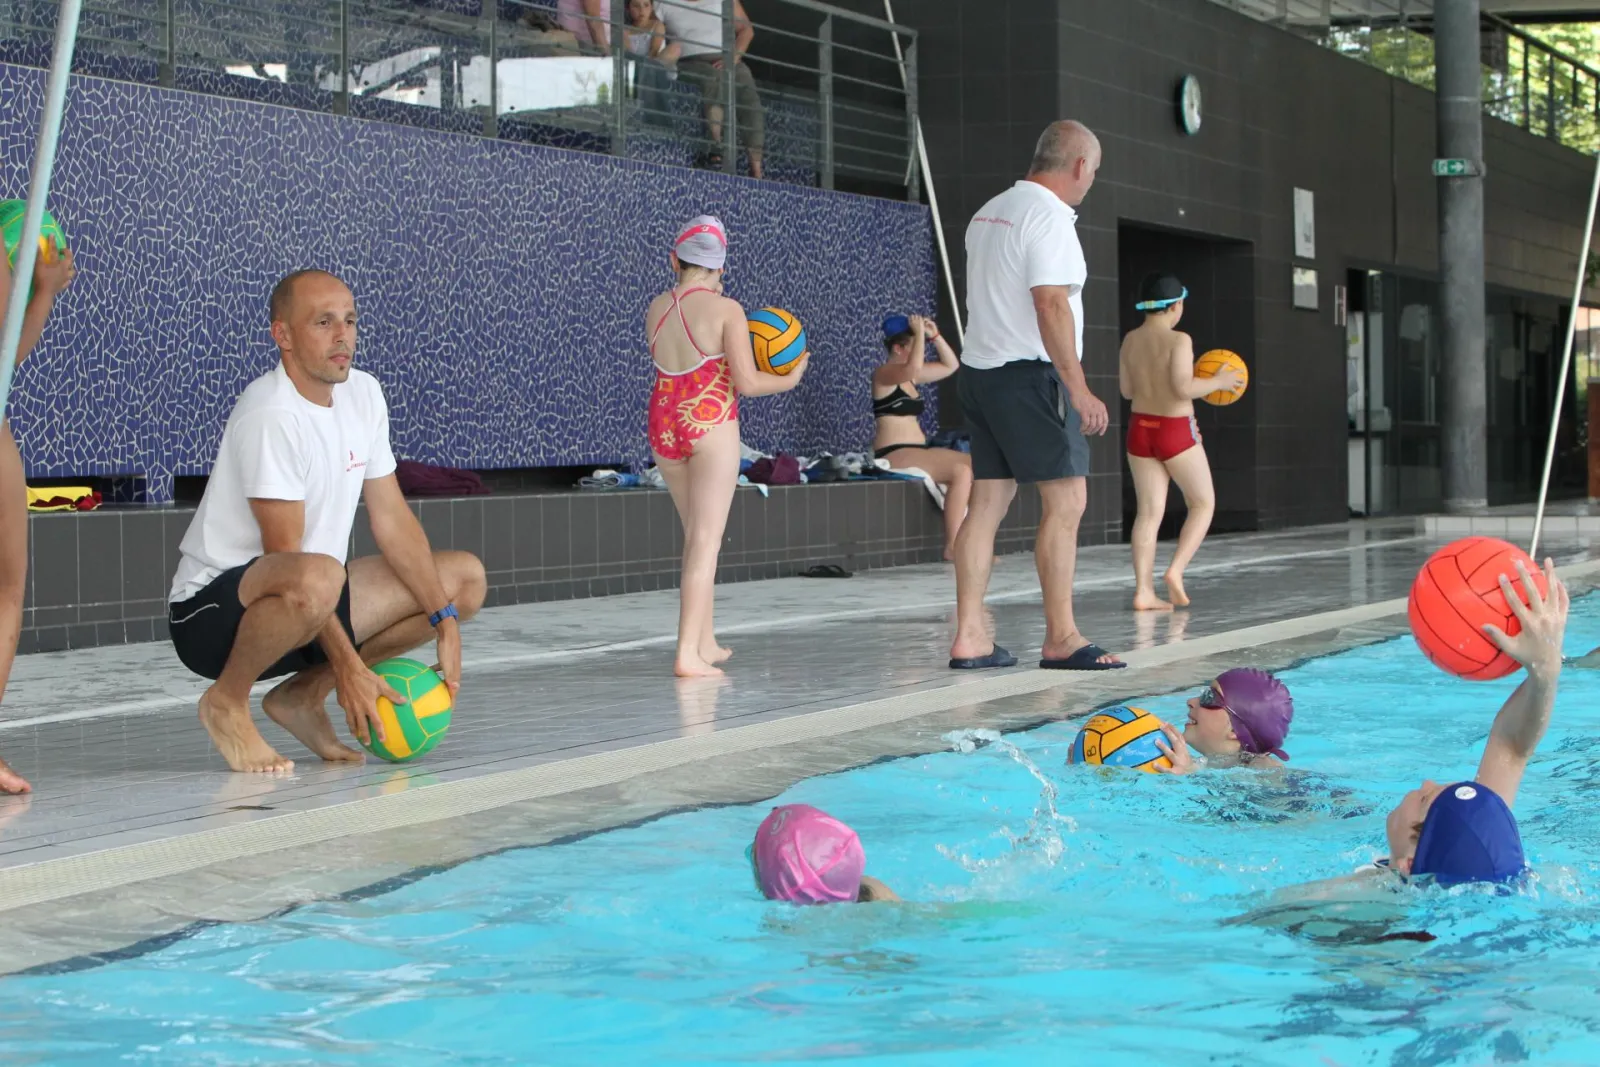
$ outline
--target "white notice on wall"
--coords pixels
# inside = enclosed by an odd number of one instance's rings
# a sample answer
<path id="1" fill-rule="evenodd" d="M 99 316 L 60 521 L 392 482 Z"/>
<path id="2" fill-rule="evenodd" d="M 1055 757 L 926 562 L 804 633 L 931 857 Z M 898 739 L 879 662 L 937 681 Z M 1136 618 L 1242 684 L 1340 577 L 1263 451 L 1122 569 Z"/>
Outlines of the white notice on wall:
<path id="1" fill-rule="evenodd" d="M 1293 195 L 1294 239 L 1294 254 L 1297 258 L 1315 259 L 1314 197 L 1311 191 L 1295 187 Z"/>

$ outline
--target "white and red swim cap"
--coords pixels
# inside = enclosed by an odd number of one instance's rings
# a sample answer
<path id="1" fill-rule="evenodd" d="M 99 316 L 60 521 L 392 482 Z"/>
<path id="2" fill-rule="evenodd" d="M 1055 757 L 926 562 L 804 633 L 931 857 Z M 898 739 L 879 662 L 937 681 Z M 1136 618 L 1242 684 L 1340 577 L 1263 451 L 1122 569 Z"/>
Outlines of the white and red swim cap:
<path id="1" fill-rule="evenodd" d="M 718 218 L 708 215 L 700 215 L 689 221 L 678 234 L 674 244 L 674 251 L 681 262 L 714 270 L 722 270 L 726 261 L 728 241 L 725 228 Z"/>

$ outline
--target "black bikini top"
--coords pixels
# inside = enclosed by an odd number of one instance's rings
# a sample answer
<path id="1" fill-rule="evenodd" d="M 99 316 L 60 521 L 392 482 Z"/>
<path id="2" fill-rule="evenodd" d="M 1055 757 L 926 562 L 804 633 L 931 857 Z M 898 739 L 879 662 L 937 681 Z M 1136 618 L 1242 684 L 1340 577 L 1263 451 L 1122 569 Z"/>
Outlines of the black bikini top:
<path id="1" fill-rule="evenodd" d="M 888 395 L 872 400 L 872 410 L 874 417 L 895 416 L 907 416 L 918 417 L 923 413 L 925 405 L 923 398 L 911 396 L 898 384 Z"/>

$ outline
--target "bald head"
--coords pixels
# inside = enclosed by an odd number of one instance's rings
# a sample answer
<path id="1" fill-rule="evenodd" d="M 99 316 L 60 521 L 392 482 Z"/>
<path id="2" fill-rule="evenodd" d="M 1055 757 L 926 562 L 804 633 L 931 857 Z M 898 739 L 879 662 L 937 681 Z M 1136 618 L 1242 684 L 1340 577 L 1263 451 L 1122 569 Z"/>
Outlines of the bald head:
<path id="1" fill-rule="evenodd" d="M 292 273 L 284 277 L 274 286 L 269 299 L 269 309 L 270 321 L 275 322 L 284 320 L 288 317 L 295 298 L 297 288 L 304 281 L 315 280 L 324 284 L 331 282 L 342 287 L 343 283 L 334 274 L 318 269 L 303 269 Z"/>
<path id="2" fill-rule="evenodd" d="M 1030 171 L 1030 176 L 1065 173 L 1073 170 L 1080 161 L 1085 161 L 1093 168 L 1098 166 L 1101 150 L 1098 139 L 1085 125 L 1073 120 L 1063 120 L 1051 124 L 1044 132 L 1037 143 Z"/>

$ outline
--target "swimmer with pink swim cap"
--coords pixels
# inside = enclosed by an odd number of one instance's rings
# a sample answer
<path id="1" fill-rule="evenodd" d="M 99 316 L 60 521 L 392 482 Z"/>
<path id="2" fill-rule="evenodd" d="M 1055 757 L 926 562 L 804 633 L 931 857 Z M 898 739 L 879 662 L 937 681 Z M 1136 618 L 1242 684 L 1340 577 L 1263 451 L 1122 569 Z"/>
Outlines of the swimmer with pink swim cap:
<path id="1" fill-rule="evenodd" d="M 749 853 L 757 885 L 766 898 L 802 905 L 859 902 L 896 901 L 900 898 L 882 882 L 864 875 L 865 853 L 856 833 L 842 822 L 809 805 L 794 804 L 775 807 L 759 827 Z"/>
<path id="2" fill-rule="evenodd" d="M 1256 767 L 1279 766 L 1290 757 L 1281 747 L 1290 729 L 1294 713 L 1293 700 L 1286 685 L 1269 672 L 1253 668 L 1237 668 L 1221 673 L 1198 697 L 1188 700 L 1189 718 L 1181 733 L 1171 724 L 1163 724 L 1164 743 L 1158 739 L 1157 746 L 1172 762 L 1171 774 L 1187 774 L 1204 767 L 1252 766 Z M 1193 757 L 1191 750 L 1202 755 L 1199 762 Z"/>

